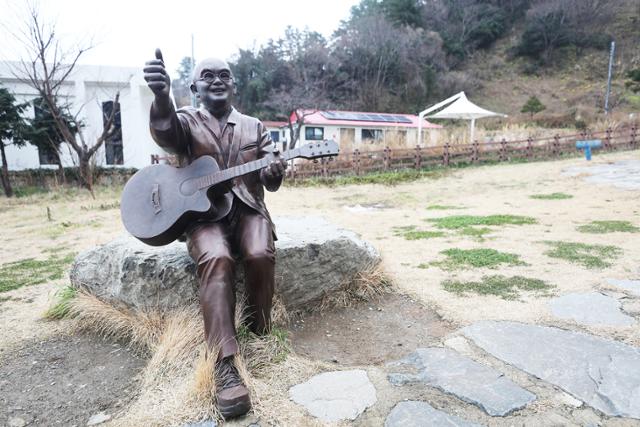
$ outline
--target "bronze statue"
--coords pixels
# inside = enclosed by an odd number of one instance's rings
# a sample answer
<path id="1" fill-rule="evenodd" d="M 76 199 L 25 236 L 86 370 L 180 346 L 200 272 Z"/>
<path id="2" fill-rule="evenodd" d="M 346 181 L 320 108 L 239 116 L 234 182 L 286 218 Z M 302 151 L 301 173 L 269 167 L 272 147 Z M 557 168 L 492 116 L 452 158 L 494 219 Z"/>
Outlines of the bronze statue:
<path id="1" fill-rule="evenodd" d="M 230 212 L 219 221 L 197 220 L 187 226 L 186 236 L 188 249 L 197 266 L 197 274 L 200 283 L 199 296 L 203 316 L 206 341 L 210 348 L 220 349 L 216 359 L 217 406 L 225 418 L 243 415 L 251 408 L 249 393 L 238 374 L 233 359 L 239 350 L 234 322 L 235 302 L 234 276 L 236 260 L 244 262 L 248 318 L 248 327 L 256 334 L 269 333 L 274 281 L 275 253 L 275 229 L 263 199 L 263 187 L 270 191 L 276 191 L 281 184 L 287 164 L 278 154 L 268 133 L 260 120 L 242 114 L 232 107 L 232 100 L 236 90 L 233 74 L 225 61 L 213 58 L 205 59 L 197 65 L 193 73 L 192 91 L 201 102 L 201 108 L 185 107 L 176 111 L 169 94 L 170 79 L 166 71 L 161 52 L 157 48 L 156 59 L 147 62 L 144 71 L 145 80 L 155 96 L 150 113 L 150 133 L 158 145 L 189 163 L 203 156 L 213 156 L 222 170 L 268 156 L 273 157 L 266 168 L 233 179 L 226 187 L 232 196 Z"/>

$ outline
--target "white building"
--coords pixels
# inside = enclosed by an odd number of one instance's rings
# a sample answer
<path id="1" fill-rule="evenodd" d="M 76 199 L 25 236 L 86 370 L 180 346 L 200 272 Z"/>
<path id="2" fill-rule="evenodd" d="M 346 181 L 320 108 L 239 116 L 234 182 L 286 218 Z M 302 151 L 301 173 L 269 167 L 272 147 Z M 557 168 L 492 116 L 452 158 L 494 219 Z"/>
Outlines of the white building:
<path id="1" fill-rule="evenodd" d="M 418 131 L 419 116 L 410 114 L 399 114 L 322 110 L 312 111 L 304 111 L 304 124 L 300 130 L 299 145 L 319 140 L 332 139 L 338 143 L 342 151 L 348 151 L 354 149 L 381 149 L 387 146 L 397 148 L 423 146 L 429 145 L 430 133 L 423 132 L 421 144 L 418 143 Z M 426 130 L 440 129 L 441 127 L 423 119 L 422 128 Z M 295 116 L 292 112 L 292 121 L 295 121 Z"/>
<path id="2" fill-rule="evenodd" d="M 103 130 L 103 109 L 112 108 L 115 95 L 119 91 L 121 138 L 112 140 L 102 146 L 95 156 L 96 165 L 110 167 L 131 167 L 140 168 L 151 164 L 151 155 L 166 155 L 154 142 L 149 134 L 149 109 L 154 97 L 143 78 L 142 68 L 77 65 L 74 71 L 64 83 L 61 89 L 61 94 L 70 105 L 73 114 L 79 113 L 79 117 L 85 125 L 81 131 L 88 145 L 92 145 Z M 6 150 L 8 164 L 10 170 L 18 170 L 45 167 L 53 167 L 51 156 L 41 152 L 33 145 L 27 144 L 21 148 L 9 145 Z M 32 102 L 38 95 L 35 90 L 15 76 L 14 72 L 19 72 L 21 65 L 15 62 L 0 62 L 0 84 L 15 96 L 18 102 Z M 76 165 L 75 152 L 65 143 L 61 148 L 63 165 L 68 166 Z M 34 117 L 35 110 L 32 104 L 25 113 L 30 117 Z"/>

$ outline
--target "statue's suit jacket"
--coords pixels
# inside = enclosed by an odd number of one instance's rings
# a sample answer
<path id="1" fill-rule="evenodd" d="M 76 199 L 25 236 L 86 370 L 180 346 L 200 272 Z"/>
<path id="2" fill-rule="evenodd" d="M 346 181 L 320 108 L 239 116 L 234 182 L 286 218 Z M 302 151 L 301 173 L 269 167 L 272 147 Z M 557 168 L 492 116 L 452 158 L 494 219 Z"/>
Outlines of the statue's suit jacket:
<path id="1" fill-rule="evenodd" d="M 177 111 L 172 107 L 169 115 L 160 115 L 152 105 L 150 116 L 150 126 L 151 134 L 156 143 L 167 151 L 178 155 L 182 164 L 188 163 L 205 154 L 214 157 L 220 167 L 224 169 L 259 159 L 273 151 L 274 145 L 263 124 L 257 119 L 240 113 L 233 108 L 222 130 L 218 120 L 204 108 L 185 107 Z M 282 181 L 282 176 L 269 180 L 263 173 L 255 172 L 233 179 L 232 191 L 237 198 L 266 217 L 273 229 L 275 239 L 275 228 L 264 202 L 264 188 L 270 191 L 277 191 Z"/>

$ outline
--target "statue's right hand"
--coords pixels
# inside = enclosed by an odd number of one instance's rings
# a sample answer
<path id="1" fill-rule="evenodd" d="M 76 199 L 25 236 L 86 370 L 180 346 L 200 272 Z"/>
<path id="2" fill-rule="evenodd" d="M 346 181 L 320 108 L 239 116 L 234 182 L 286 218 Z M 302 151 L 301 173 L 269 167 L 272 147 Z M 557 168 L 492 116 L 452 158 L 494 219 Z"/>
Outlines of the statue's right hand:
<path id="1" fill-rule="evenodd" d="M 158 48 L 155 52 L 156 59 L 146 62 L 144 69 L 144 77 L 149 87 L 152 91 L 157 99 L 159 98 L 165 100 L 169 99 L 170 87 L 170 78 L 166 71 L 164 63 L 160 49 Z"/>

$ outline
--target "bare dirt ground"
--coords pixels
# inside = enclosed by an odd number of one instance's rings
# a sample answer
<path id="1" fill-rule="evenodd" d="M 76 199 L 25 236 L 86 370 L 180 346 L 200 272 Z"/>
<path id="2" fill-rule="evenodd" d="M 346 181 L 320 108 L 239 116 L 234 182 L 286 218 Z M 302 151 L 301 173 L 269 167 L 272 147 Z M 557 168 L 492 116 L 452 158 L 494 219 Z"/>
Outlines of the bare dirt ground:
<path id="1" fill-rule="evenodd" d="M 442 343 L 451 331 L 479 320 L 512 320 L 565 327 L 640 345 L 638 326 L 613 328 L 587 327 L 552 317 L 548 304 L 553 295 L 595 290 L 619 292 L 605 283 L 606 278 L 631 279 L 640 277 L 640 246 L 634 233 L 582 234 L 575 228 L 594 220 L 625 220 L 640 227 L 640 191 L 622 190 L 605 184 L 587 185 L 583 175 L 567 176 L 562 171 L 575 166 L 594 166 L 625 159 L 640 159 L 639 151 L 596 155 L 590 165 L 580 158 L 542 163 L 493 165 L 452 171 L 444 177 L 393 186 L 369 185 L 334 187 L 286 187 L 266 197 L 272 215 L 320 215 L 341 226 L 355 231 L 381 251 L 385 268 L 400 295 L 306 317 L 289 327 L 293 348 L 300 356 L 341 366 L 365 366 L 379 390 L 379 401 L 389 400 L 381 409 L 371 410 L 358 420 L 357 425 L 380 425 L 399 393 L 429 396 L 429 401 L 490 425 L 541 425 L 546 418 L 558 415 L 579 423 L 598 425 L 603 418 L 586 407 L 567 413 L 553 398 L 559 390 L 538 383 L 530 385 L 539 397 L 539 402 L 513 416 L 502 419 L 489 418 L 474 407 L 432 391 L 398 391 L 383 385 L 383 364 L 413 351 L 417 347 Z M 34 425 L 86 425 L 89 416 L 104 411 L 115 417 L 135 394 L 135 376 L 144 362 L 127 350 L 95 337 L 70 335 L 67 321 L 42 320 L 54 292 L 67 282 L 63 279 L 0 293 L 0 426 L 17 417 Z M 119 189 L 101 189 L 94 201 L 83 191 L 64 191 L 12 200 L 0 199 L 0 221 L 1 225 L 0 265 L 29 258 L 48 259 L 54 254 L 75 253 L 108 241 L 123 233 L 117 206 Z M 492 215 L 497 214 L 522 215 L 536 218 L 537 224 L 494 227 L 484 240 L 445 230 L 445 236 L 421 240 L 405 240 L 393 227 L 415 226 L 418 230 L 438 230 L 424 219 L 456 215 Z M 445 291 L 441 284 L 446 279 L 476 280 L 487 274 L 520 275 L 544 280 L 555 286 L 550 297 L 524 293 L 514 301 L 492 296 L 461 296 Z M 440 251 L 452 248 L 490 248 L 519 255 L 526 264 L 492 269 L 476 268 L 448 271 L 435 266 L 417 267 L 421 264 L 444 259 Z M 590 269 L 545 255 L 545 239 L 618 246 L 623 252 L 607 269 Z M 533 380 L 496 361 L 489 360 L 524 386 Z M 529 195 L 562 192 L 574 196 L 565 200 L 538 200 Z M 457 209 L 431 210 L 431 205 L 446 205 Z M 638 316 L 640 310 L 629 305 L 629 314 Z M 634 425 L 611 420 L 610 425 Z M 67 384 L 73 392 L 65 396 Z"/>

